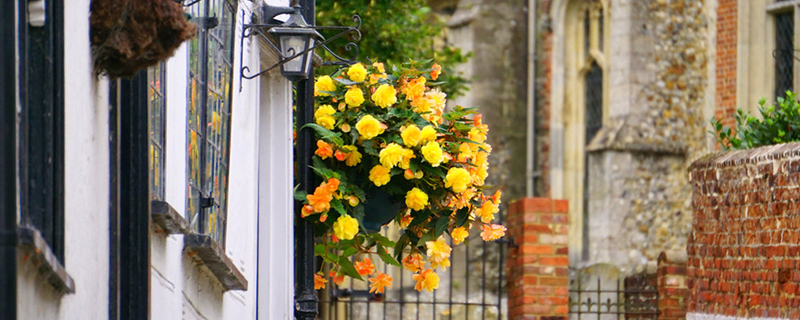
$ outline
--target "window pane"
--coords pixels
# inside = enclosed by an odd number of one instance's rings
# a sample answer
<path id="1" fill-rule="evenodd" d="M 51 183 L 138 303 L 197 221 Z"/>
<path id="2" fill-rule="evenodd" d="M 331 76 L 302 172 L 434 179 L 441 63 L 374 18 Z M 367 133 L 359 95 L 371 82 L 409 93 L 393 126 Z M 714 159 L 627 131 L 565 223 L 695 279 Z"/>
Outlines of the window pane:
<path id="1" fill-rule="evenodd" d="M 794 31 L 794 25 L 793 12 L 787 12 L 775 16 L 776 28 L 775 75 L 775 98 L 784 96 L 786 90 L 793 90 L 793 79 L 794 47 L 793 43 Z"/>
<path id="2" fill-rule="evenodd" d="M 590 70 L 585 77 L 585 91 L 586 113 L 586 139 L 585 143 L 588 144 L 591 140 L 602 127 L 603 111 L 603 71 L 596 62 L 592 62 Z"/>
<path id="3" fill-rule="evenodd" d="M 149 128 L 150 176 L 150 191 L 152 199 L 165 200 L 165 181 L 164 177 L 165 159 L 165 120 L 166 116 L 165 112 L 166 106 L 165 91 L 165 63 L 162 62 L 157 65 L 148 69 L 148 97 L 149 119 L 148 124 Z"/>
<path id="4" fill-rule="evenodd" d="M 193 17 L 200 19 L 215 17 L 220 23 L 210 30 L 198 30 L 198 37 L 193 40 L 190 46 L 190 78 L 191 76 L 189 115 L 189 186 L 191 190 L 187 206 L 188 214 L 196 214 L 195 219 L 190 221 L 195 231 L 211 235 L 223 247 L 227 206 L 227 181 L 229 157 L 229 123 L 230 119 L 233 46 L 234 7 L 226 0 L 207 0 L 202 2 L 202 7 L 209 11 L 194 9 L 201 4 L 193 6 Z M 209 198 L 213 201 L 202 203 L 201 197 Z"/>

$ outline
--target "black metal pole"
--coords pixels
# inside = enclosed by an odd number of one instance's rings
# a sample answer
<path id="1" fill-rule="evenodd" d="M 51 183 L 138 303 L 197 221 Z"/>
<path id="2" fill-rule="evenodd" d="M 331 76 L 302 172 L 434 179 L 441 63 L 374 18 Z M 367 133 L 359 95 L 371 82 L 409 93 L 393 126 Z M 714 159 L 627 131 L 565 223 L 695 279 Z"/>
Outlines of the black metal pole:
<path id="1" fill-rule="evenodd" d="M 313 225 L 299 216 L 301 206 L 296 201 L 295 208 L 295 215 L 296 219 L 295 228 L 295 317 L 300 320 L 309 319 L 315 319 L 318 313 L 318 300 L 314 286 L 314 274 L 315 270 Z M 300 189 L 310 193 L 313 193 L 313 173 L 309 167 L 313 153 L 312 148 L 312 134 L 309 129 L 298 130 L 296 154 L 298 180 Z M 296 124 L 298 129 L 309 123 L 313 123 L 314 85 L 312 66 L 311 76 L 306 80 L 296 82 L 297 96 L 296 101 L 297 111 Z M 300 0 L 303 17 L 310 26 L 315 25 L 315 0 Z"/>
<path id="2" fill-rule="evenodd" d="M 122 245 L 119 252 L 120 262 L 120 315 L 120 319 L 149 319 L 150 266 L 149 245 L 150 218 L 148 148 L 148 138 L 147 79 L 146 70 L 142 70 L 131 80 L 120 80 L 120 104 L 118 108 L 120 119 L 120 179 L 119 226 L 119 240 Z"/>
<path id="3" fill-rule="evenodd" d="M 16 161 L 17 157 L 16 150 L 16 77 L 15 68 L 17 67 L 15 45 L 0 46 L 0 171 L 0 271 L 0 309 L 5 317 L 12 319 L 17 319 L 17 272 L 16 227 L 17 223 L 16 194 Z M 0 20 L 7 22 L 0 24 L 0 39 L 15 39 L 15 15 L 18 9 L 10 9 L 0 10 Z M 13 6 L 18 2 L 13 2 Z"/>

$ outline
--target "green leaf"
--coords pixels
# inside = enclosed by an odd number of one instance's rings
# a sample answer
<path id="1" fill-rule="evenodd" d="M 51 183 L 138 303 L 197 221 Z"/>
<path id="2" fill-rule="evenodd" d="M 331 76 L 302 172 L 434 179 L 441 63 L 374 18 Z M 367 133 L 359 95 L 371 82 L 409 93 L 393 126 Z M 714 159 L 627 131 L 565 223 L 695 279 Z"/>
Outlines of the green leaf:
<path id="1" fill-rule="evenodd" d="M 337 146 L 343 146 L 343 141 L 340 133 L 336 133 L 314 123 L 309 123 L 302 127 L 305 128 L 307 127 L 312 129 L 317 132 L 318 135 L 324 140 L 331 141 Z"/>
<path id="2" fill-rule="evenodd" d="M 429 232 L 425 234 L 417 241 L 417 245 L 418 247 L 423 246 L 425 246 L 426 242 L 431 241 L 435 241 L 437 237 L 432 233 L 434 232 Z"/>
<path id="3" fill-rule="evenodd" d="M 295 200 L 302 202 L 306 200 L 307 198 L 305 197 L 309 194 L 303 190 L 299 190 L 295 189 L 294 194 L 294 195 Z"/>
<path id="4" fill-rule="evenodd" d="M 407 228 L 408 229 L 418 225 L 424 222 L 430 217 L 432 213 L 431 210 L 427 210 L 418 211 L 417 213 L 409 224 Z"/>
<path id="5" fill-rule="evenodd" d="M 398 239 L 395 246 L 394 247 L 394 255 L 396 260 L 400 262 L 402 254 L 404 248 L 408 245 L 409 241 L 408 235 L 404 234 L 398 238 Z"/>
<path id="6" fill-rule="evenodd" d="M 433 234 L 437 237 L 441 235 L 449 224 L 449 216 L 443 216 L 438 219 L 435 225 L 435 234 Z"/>
<path id="7" fill-rule="evenodd" d="M 374 234 L 369 234 L 369 236 L 382 246 L 389 247 L 393 247 L 397 244 L 384 236 L 378 233 L 372 233 Z"/>
<path id="8" fill-rule="evenodd" d="M 343 256 L 339 256 L 338 263 L 341 268 L 341 271 L 346 275 L 351 277 L 355 279 L 362 280 L 363 282 L 363 279 L 358 273 L 351 262 L 348 257 Z"/>
<path id="9" fill-rule="evenodd" d="M 456 226 L 460 227 L 466 225 L 464 224 L 468 221 L 469 215 L 469 210 L 466 208 L 461 208 L 463 209 L 459 209 L 456 213 Z"/>
<path id="10" fill-rule="evenodd" d="M 345 215 L 347 214 L 340 200 L 338 199 L 332 199 L 330 202 L 330 207 L 332 208 L 341 215 Z"/>
<path id="11" fill-rule="evenodd" d="M 341 256 L 346 257 L 352 256 L 354 254 L 358 252 L 358 249 L 355 247 L 351 247 L 353 246 L 349 247 L 342 252 Z"/>
<path id="12" fill-rule="evenodd" d="M 382 245 L 378 245 L 377 250 L 378 254 L 382 261 L 383 261 L 388 264 L 400 267 L 402 265 L 397 261 L 392 257 L 392 256 L 388 254 Z"/>
<path id="13" fill-rule="evenodd" d="M 348 79 L 340 78 L 334 78 L 334 80 L 346 86 L 351 86 L 357 84 L 359 83 Z"/>

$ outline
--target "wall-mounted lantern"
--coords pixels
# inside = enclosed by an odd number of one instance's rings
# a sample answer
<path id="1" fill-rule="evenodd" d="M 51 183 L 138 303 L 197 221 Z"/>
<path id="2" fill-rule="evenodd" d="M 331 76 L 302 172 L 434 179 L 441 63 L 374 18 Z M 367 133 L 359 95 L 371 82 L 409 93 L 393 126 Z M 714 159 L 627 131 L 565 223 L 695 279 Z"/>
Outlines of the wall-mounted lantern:
<path id="1" fill-rule="evenodd" d="M 258 18 L 262 23 L 245 24 L 243 27 L 242 38 L 247 38 L 255 34 L 279 54 L 279 62 L 252 75 L 247 75 L 250 71 L 248 66 L 242 66 L 240 77 L 244 79 L 252 79 L 279 66 L 281 67 L 281 74 L 292 82 L 309 78 L 311 73 L 314 54 L 314 49 L 321 47 L 339 61 L 324 61 L 322 65 L 351 65 L 355 63 L 358 55 L 358 47 L 354 42 L 359 41 L 361 36 L 359 29 L 361 25 L 361 19 L 357 14 L 352 17 L 357 26 L 309 26 L 301 14 L 301 7 L 297 5 L 290 7 L 277 7 L 268 5 L 260 8 Z M 352 33 L 352 42 L 348 42 L 344 47 L 349 51 L 354 51 L 353 57 L 349 59 L 343 58 L 332 52 L 326 45 L 348 33 Z M 316 30 L 320 29 L 336 29 L 342 31 L 336 35 L 326 39 Z M 282 14 L 290 14 L 289 20 L 279 24 L 269 22 L 276 22 L 275 17 Z M 244 41 L 239 44 L 243 46 Z M 243 52 L 242 47 L 239 54 Z"/>

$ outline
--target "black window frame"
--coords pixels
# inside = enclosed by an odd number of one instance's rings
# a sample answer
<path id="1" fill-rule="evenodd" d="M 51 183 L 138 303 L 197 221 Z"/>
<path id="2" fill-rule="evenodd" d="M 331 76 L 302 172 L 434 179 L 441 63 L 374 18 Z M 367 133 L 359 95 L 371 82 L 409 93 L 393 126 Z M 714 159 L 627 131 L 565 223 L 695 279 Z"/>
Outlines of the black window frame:
<path id="1" fill-rule="evenodd" d="M 200 14 L 192 19 L 198 23 L 197 37 L 189 43 L 189 74 L 187 122 L 187 191 L 186 218 L 193 232 L 208 235 L 221 247 L 225 247 L 227 219 L 228 179 L 230 152 L 230 117 L 232 109 L 234 50 L 236 23 L 237 2 L 228 0 L 205 0 L 188 8 L 191 15 Z M 209 67 L 228 66 L 227 72 L 216 72 Z M 221 81 L 222 89 L 210 86 Z M 223 99 L 213 99 L 212 95 L 221 95 Z M 215 5 L 219 5 L 220 11 L 216 11 Z M 193 153 L 197 153 L 197 159 L 193 159 Z M 210 107 L 220 111 L 216 114 Z M 222 59 L 221 65 L 218 59 Z"/>
<path id="2" fill-rule="evenodd" d="M 18 38 L 19 42 L 19 98 L 21 109 L 19 113 L 19 143 L 20 225 L 27 228 L 34 228 L 40 232 L 59 262 L 64 263 L 64 134 L 64 27 L 63 0 L 50 0 L 45 2 L 45 21 L 43 27 L 30 26 L 27 7 L 28 0 L 19 0 L 18 4 L 19 12 Z"/>

